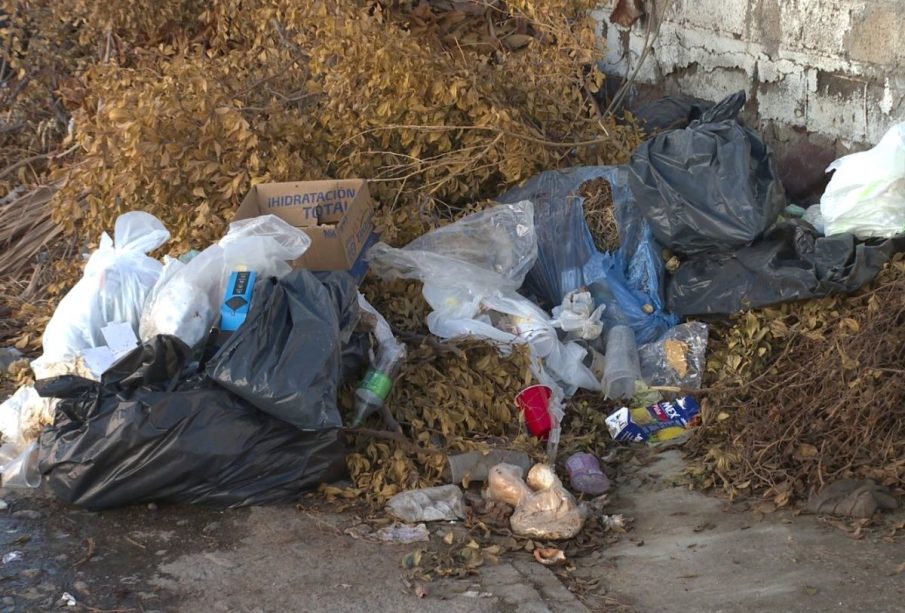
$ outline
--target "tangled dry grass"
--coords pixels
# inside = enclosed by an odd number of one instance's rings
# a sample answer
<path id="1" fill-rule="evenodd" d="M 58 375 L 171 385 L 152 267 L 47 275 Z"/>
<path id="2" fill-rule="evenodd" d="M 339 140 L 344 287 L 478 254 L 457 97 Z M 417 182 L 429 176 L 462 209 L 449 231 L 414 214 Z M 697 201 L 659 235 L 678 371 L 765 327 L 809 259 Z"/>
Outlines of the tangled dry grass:
<path id="1" fill-rule="evenodd" d="M 598 178 L 584 183 L 579 187 L 579 195 L 585 199 L 583 204 L 586 221 L 599 251 L 614 252 L 619 248 L 620 242 L 614 207 L 612 187 L 609 182 L 602 178 Z"/>
<path id="2" fill-rule="evenodd" d="M 783 506 L 800 500 L 824 484 L 843 477 L 870 478 L 900 491 L 905 490 L 905 321 L 905 263 L 900 259 L 890 264 L 868 288 L 852 296 L 814 300 L 743 314 L 729 330 L 718 331 L 709 365 L 711 391 L 703 425 L 697 432 L 689 447 L 700 463 L 695 475 L 705 487 L 721 487 L 733 496 L 751 492 Z"/>

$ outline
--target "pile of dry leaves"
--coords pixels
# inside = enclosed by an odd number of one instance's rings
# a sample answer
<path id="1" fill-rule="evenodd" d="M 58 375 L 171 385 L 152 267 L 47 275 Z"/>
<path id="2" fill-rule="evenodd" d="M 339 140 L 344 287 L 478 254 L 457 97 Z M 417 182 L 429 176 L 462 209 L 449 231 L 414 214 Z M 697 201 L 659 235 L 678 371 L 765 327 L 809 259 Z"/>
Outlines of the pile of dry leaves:
<path id="1" fill-rule="evenodd" d="M 358 176 L 369 180 L 384 241 L 403 244 L 467 207 L 545 169 L 566 165 L 624 162 L 640 141 L 640 130 L 603 116 L 595 98 L 605 79 L 597 66 L 604 53 L 588 11 L 590 0 L 520 0 L 516 2 L 465 0 L 344 0 L 330 4 L 312 0 L 250 0 L 206 3 L 195 0 L 167 0 L 145 7 L 126 0 L 2 1 L 0 66 L 0 197 L 11 196 L 0 204 L 0 278 L 31 281 L 43 294 L 13 295 L 7 306 L 17 325 L 0 339 L 38 351 L 41 322 L 60 293 L 77 279 L 81 257 L 125 210 L 147 210 L 160 218 L 174 236 L 164 248 L 174 255 L 209 245 L 222 235 L 239 201 L 254 182 Z M 37 317 L 18 307 L 20 303 L 49 298 L 48 308 Z M 37 189 L 40 202 L 22 201 Z"/>

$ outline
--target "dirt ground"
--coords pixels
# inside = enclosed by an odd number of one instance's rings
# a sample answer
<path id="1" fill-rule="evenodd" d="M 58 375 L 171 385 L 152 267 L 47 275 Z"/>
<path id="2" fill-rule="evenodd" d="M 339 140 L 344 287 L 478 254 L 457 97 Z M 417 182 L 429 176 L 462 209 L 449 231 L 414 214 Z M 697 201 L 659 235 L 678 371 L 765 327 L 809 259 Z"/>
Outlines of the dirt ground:
<path id="1" fill-rule="evenodd" d="M 444 611 L 554 612 L 634 610 L 639 611 L 905 611 L 905 574 L 896 574 L 905 560 L 900 537 L 890 537 L 891 527 L 905 520 L 905 512 L 887 516 L 857 537 L 816 517 L 779 512 L 765 515 L 689 490 L 679 475 L 684 464 L 678 451 L 670 450 L 621 471 L 609 510 L 634 519 L 634 527 L 613 546 L 572 562 L 566 583 L 526 554 L 506 555 L 499 565 L 483 567 L 474 577 L 428 584 L 422 599 L 406 579 L 400 561 L 420 545 L 389 545 L 353 538 L 343 531 L 357 521 L 351 514 L 332 512 L 313 502 L 303 511 L 290 506 L 220 511 L 194 507 L 145 506 L 93 514 L 59 504 L 42 492 L 0 491 L 9 508 L 0 513 L 0 554 L 22 553 L 0 566 L 0 611 L 48 610 L 64 606 L 66 592 L 77 604 L 64 607 L 74 611 Z M 565 585 L 586 586 L 570 593 Z"/>

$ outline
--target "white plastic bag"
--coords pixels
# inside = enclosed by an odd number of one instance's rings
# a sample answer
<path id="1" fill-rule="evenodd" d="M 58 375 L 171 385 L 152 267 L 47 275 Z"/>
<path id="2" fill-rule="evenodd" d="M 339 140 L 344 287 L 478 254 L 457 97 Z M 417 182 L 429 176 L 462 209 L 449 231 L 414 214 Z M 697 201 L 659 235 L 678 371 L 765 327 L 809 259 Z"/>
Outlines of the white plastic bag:
<path id="1" fill-rule="evenodd" d="M 148 213 L 137 211 L 123 214 L 116 221 L 113 240 L 105 233 L 101 236 L 99 248 L 90 255 L 81 279 L 61 301 L 44 332 L 42 363 L 64 362 L 73 360 L 84 350 L 105 345 L 100 329 L 113 322 L 129 323 L 136 332 L 147 295 L 157 280 L 162 268 L 161 263 L 146 255 L 168 241 L 170 234 L 159 220 Z"/>
<path id="2" fill-rule="evenodd" d="M 413 278 L 422 280 L 424 297 L 433 310 L 427 317 L 428 327 L 433 334 L 445 339 L 467 336 L 490 340 L 503 347 L 514 344 L 529 344 L 534 356 L 540 359 L 535 375 L 540 377 L 540 370 L 547 370 L 564 388 L 565 394 L 573 394 L 579 386 L 595 391 L 600 389 L 600 383 L 582 362 L 587 351 L 575 343 L 561 344 L 551 319 L 542 309 L 516 292 L 536 260 L 537 244 L 533 219 L 533 205 L 529 200 L 512 204 L 495 206 L 428 233 L 401 249 L 395 249 L 381 243 L 373 247 L 369 254 L 373 271 L 385 278 Z"/>
<path id="3" fill-rule="evenodd" d="M 203 339 L 210 329 L 208 323 L 215 314 L 206 289 L 193 284 L 191 278 L 179 273 L 187 266 L 179 260 L 166 257 L 162 273 L 148 297 L 147 304 L 155 304 L 153 323 L 148 318 L 149 309 L 145 310 L 140 323 L 140 332 L 144 341 L 158 334 L 174 335 L 184 340 Z"/>
<path id="4" fill-rule="evenodd" d="M 232 223 L 227 234 L 218 243 L 207 248 L 186 264 L 175 261 L 167 261 L 168 269 L 150 294 L 141 317 L 139 332 L 141 340 L 145 342 L 160 334 L 175 335 L 191 347 L 196 347 L 204 341 L 216 321 L 228 278 L 232 271 L 242 269 L 256 272 L 259 278 L 274 276 L 280 278 L 292 270 L 289 262 L 301 256 L 311 244 L 310 238 L 301 230 L 273 215 L 267 215 Z"/>
<path id="5" fill-rule="evenodd" d="M 825 235 L 825 223 L 822 214 L 820 204 L 815 204 L 806 209 L 802 217 L 803 220 L 811 224 L 820 235 Z"/>
<path id="6" fill-rule="evenodd" d="M 836 160 L 828 167 L 827 172 L 835 171 L 821 200 L 820 207 L 827 236 L 843 233 L 851 233 L 860 239 L 876 237 L 888 238 L 905 231 L 905 121 L 892 127 L 875 147 L 867 151 L 855 153 Z"/>
<path id="7" fill-rule="evenodd" d="M 564 298 L 562 304 L 553 309 L 553 326 L 567 332 L 575 332 L 578 337 L 585 340 L 593 340 L 599 337 L 604 329 L 601 320 L 606 305 L 602 304 L 596 307 L 591 293 L 587 291 L 571 291 Z"/>

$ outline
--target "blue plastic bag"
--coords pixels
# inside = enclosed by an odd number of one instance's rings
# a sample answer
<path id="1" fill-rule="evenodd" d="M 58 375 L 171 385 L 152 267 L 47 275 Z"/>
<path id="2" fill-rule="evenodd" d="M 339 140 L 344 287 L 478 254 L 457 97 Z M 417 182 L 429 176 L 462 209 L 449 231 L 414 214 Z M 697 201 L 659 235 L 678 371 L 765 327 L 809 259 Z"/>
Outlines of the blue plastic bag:
<path id="1" fill-rule="evenodd" d="M 634 331 L 639 344 L 653 342 L 679 320 L 665 311 L 663 284 L 665 269 L 661 255 L 662 250 L 655 240 L 648 224 L 640 215 L 628 186 L 628 173 L 624 167 L 580 167 L 544 172 L 496 199 L 503 204 L 531 200 L 535 207 L 535 226 L 538 243 L 538 259 L 526 278 L 522 291 L 537 298 L 549 308 L 559 304 L 567 293 L 585 287 L 591 291 L 597 304 L 606 304 L 602 320 L 606 328 L 618 325 L 629 325 Z M 598 251 L 584 217 L 583 200 L 577 193 L 583 183 L 598 178 L 607 180 L 612 188 L 616 219 L 621 243 L 620 249 L 613 253 L 602 253 Z"/>

